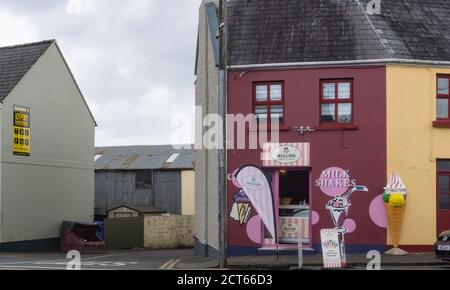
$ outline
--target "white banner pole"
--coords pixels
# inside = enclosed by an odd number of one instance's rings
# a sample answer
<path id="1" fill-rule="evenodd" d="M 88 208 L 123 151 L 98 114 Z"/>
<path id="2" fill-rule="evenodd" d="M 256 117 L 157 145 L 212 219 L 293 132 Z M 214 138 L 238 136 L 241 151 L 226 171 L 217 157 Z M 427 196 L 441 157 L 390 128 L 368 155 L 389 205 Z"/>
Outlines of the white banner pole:
<path id="1" fill-rule="evenodd" d="M 302 227 L 302 220 L 300 219 L 298 219 L 299 223 L 298 221 L 298 268 L 301 269 L 303 268 L 304 261 L 303 260 L 303 246 Z"/>

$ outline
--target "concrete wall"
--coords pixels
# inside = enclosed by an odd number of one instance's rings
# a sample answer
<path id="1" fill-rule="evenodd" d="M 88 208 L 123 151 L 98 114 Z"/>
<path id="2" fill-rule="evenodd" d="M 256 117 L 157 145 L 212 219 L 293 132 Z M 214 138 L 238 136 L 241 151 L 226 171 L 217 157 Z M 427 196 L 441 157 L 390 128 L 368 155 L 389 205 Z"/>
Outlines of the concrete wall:
<path id="1" fill-rule="evenodd" d="M 181 177 L 182 199 L 182 215 L 195 215 L 195 172 L 192 170 L 181 171 Z"/>
<path id="2" fill-rule="evenodd" d="M 219 228 L 218 218 L 219 210 L 219 159 L 218 150 L 207 150 L 203 149 L 196 151 L 195 171 L 196 189 L 196 227 L 195 234 L 198 244 L 196 250 L 197 254 L 205 255 L 214 255 L 218 248 Z M 206 15 L 204 4 L 206 2 L 215 2 L 205 0 L 202 4 L 199 11 L 198 46 L 196 93 L 196 106 L 202 108 L 202 114 L 196 113 L 197 122 L 202 122 L 203 118 L 208 114 L 218 114 L 218 70 L 215 64 L 215 60 Z M 208 128 L 200 130 L 197 127 L 196 146 L 197 149 L 202 143 L 203 135 Z"/>
<path id="3" fill-rule="evenodd" d="M 433 123 L 436 119 L 436 80 L 437 74 L 450 74 L 450 69 L 403 66 L 389 66 L 387 70 L 387 149 L 388 158 L 387 171 L 389 176 L 394 170 L 400 175 L 408 189 L 408 195 L 406 213 L 400 244 L 406 246 L 430 246 L 435 242 L 437 233 L 436 170 L 436 159 L 450 159 L 450 128 L 434 128 Z M 388 244 L 392 243 L 388 236 Z"/>
<path id="4" fill-rule="evenodd" d="M 1 223 L 1 243 L 57 238 L 59 234 L 61 222 L 65 220 L 72 220 L 82 222 L 91 222 L 93 217 L 94 197 L 94 161 L 95 123 L 56 45 L 52 44 L 6 99 L 2 107 L 1 122 Z M 18 157 L 12 155 L 12 133 L 13 105 L 31 107 L 31 157 Z"/>
<path id="5" fill-rule="evenodd" d="M 187 248 L 194 246 L 194 228 L 195 220 L 194 216 L 184 216 L 173 215 L 169 216 L 145 216 L 144 221 L 144 247 L 151 249 L 164 249 Z"/>

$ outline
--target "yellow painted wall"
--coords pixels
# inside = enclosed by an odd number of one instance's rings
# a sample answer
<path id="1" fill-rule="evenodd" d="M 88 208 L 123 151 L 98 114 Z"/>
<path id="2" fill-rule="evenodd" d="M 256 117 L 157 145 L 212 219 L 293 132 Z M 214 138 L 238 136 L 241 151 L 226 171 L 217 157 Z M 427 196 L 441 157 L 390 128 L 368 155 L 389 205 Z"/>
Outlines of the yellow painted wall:
<path id="1" fill-rule="evenodd" d="M 182 171 L 181 182 L 182 180 L 182 215 L 195 215 L 195 173 L 192 169 L 188 171 Z"/>
<path id="2" fill-rule="evenodd" d="M 450 129 L 441 129 L 433 128 L 432 122 L 436 119 L 436 75 L 440 73 L 450 74 L 450 68 L 433 68 L 393 65 L 387 67 L 387 171 L 389 176 L 394 171 L 399 174 L 408 188 L 409 193 L 403 230 L 400 245 L 432 245 L 436 239 L 436 159 L 450 158 Z M 388 245 L 392 244 L 390 237 L 388 237 Z"/>

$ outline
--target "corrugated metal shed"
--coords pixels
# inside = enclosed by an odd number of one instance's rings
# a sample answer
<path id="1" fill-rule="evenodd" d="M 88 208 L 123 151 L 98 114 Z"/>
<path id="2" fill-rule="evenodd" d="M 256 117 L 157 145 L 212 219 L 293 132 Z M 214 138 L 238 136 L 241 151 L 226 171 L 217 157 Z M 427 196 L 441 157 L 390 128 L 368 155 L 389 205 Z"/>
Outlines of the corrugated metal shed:
<path id="1" fill-rule="evenodd" d="M 102 147 L 96 148 L 95 153 L 98 158 L 95 163 L 95 170 L 144 170 L 173 169 L 194 169 L 194 149 L 188 149 L 176 150 L 170 145 L 163 145 L 161 146 L 134 146 L 112 147 Z M 172 163 L 166 161 L 172 158 L 173 160 L 174 154 L 179 154 Z M 187 148 L 193 148 L 193 145 L 189 145 Z"/>

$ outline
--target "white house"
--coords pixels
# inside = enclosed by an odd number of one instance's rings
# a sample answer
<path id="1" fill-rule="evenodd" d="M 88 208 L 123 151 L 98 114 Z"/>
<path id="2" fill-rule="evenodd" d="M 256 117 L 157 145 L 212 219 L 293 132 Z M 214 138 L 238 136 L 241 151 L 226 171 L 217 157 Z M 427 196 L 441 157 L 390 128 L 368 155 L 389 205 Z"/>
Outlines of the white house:
<path id="1" fill-rule="evenodd" d="M 69 68 L 55 40 L 0 48 L 0 153 L 0 250 L 40 250 L 57 249 L 61 222 L 65 220 L 81 222 L 92 222 L 94 205 L 94 165 L 95 121 Z"/>

